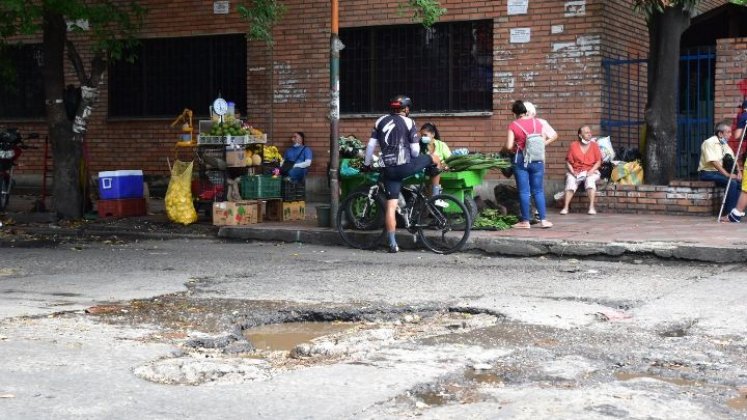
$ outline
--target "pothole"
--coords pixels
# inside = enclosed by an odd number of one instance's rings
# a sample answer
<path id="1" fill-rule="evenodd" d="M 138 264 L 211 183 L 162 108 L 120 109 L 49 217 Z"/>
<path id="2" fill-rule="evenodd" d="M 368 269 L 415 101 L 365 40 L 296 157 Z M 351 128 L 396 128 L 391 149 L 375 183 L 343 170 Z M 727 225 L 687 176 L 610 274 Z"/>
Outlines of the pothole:
<path id="1" fill-rule="evenodd" d="M 663 328 L 659 335 L 665 338 L 677 338 L 684 337 L 690 334 L 690 330 L 697 324 L 698 320 L 696 319 L 693 319 L 671 324 Z"/>
<path id="2" fill-rule="evenodd" d="M 504 378 L 496 368 L 488 363 L 468 367 L 460 373 L 455 374 L 440 378 L 437 382 L 420 385 L 400 396 L 394 399 L 396 403 L 407 403 L 417 409 L 459 404 L 469 404 L 487 399 L 481 392 L 481 387 L 504 387 Z"/>
<path id="3" fill-rule="evenodd" d="M 266 351 L 287 351 L 289 352 L 301 344 L 309 342 L 314 339 L 336 333 L 353 329 L 360 324 L 349 322 L 291 322 L 289 323 L 262 325 L 244 330 L 243 335 L 256 349 Z"/>
<path id="4" fill-rule="evenodd" d="M 744 386 L 737 389 L 739 396 L 727 400 L 726 405 L 730 408 L 734 410 L 747 411 L 747 386 Z"/>
<path id="5" fill-rule="evenodd" d="M 680 386 L 702 386 L 705 384 L 701 381 L 698 381 L 672 377 L 667 377 L 646 373 L 624 372 L 615 372 L 614 377 L 621 381 L 626 381 L 640 379 L 652 379 Z"/>
<path id="6" fill-rule="evenodd" d="M 338 313 L 328 310 L 282 310 L 262 319 L 281 322 L 256 325 L 256 319 L 246 314 L 236 314 L 236 319 L 241 319 L 230 331 L 216 335 L 195 331 L 188 332 L 182 340 L 174 332 L 148 336 L 150 340 L 170 341 L 181 349 L 181 353 L 139 366 L 133 372 L 140 378 L 157 383 L 195 385 L 264 380 L 282 372 L 320 364 L 353 363 L 387 348 L 395 348 L 428 337 L 458 333 L 494 325 L 498 320 L 498 316 L 485 314 L 427 310 L 421 314 L 402 308 L 392 308 L 390 313 L 377 308 L 375 312 L 342 310 Z M 119 318 L 124 313 L 116 311 L 103 311 L 108 315 L 115 312 Z M 166 306 L 170 309 L 181 306 L 172 302 Z"/>

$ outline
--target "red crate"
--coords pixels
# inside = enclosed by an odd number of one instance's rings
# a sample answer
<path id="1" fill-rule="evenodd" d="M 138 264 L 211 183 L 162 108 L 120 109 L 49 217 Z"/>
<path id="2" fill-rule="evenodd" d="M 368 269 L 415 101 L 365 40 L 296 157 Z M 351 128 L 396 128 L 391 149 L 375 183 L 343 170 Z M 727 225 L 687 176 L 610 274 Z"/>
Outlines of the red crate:
<path id="1" fill-rule="evenodd" d="M 99 218 L 106 218 L 111 217 L 116 218 L 120 218 L 136 216 L 142 216 L 146 215 L 146 205 L 145 198 L 132 198 L 128 199 L 104 200 L 97 200 L 97 208 Z"/>

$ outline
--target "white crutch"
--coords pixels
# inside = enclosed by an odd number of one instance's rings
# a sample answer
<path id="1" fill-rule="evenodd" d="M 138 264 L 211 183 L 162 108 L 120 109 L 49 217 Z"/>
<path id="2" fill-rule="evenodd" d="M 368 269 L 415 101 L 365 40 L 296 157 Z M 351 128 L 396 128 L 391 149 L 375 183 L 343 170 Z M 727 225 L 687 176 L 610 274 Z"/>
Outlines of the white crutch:
<path id="1" fill-rule="evenodd" d="M 747 131 L 747 121 L 745 121 L 745 125 L 742 130 L 742 131 L 735 156 L 735 161 L 733 166 L 732 166 L 730 174 L 722 201 L 718 217 L 717 222 L 721 222 L 721 218 L 729 190 L 730 184 L 732 180 L 731 176 L 734 172 L 737 167 L 737 161 L 739 157 L 744 138 Z"/>

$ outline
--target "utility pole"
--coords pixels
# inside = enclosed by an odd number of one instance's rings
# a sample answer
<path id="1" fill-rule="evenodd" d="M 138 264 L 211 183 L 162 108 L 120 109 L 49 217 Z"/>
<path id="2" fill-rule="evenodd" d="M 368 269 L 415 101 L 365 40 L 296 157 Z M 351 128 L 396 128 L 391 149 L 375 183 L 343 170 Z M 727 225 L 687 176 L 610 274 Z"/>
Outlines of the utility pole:
<path id="1" fill-rule="evenodd" d="M 339 85 L 339 59 L 340 51 L 344 48 L 344 44 L 338 38 L 339 26 L 338 0 L 331 0 L 331 25 L 330 48 L 330 111 L 329 115 L 330 121 L 330 165 L 329 169 L 330 189 L 330 220 L 332 228 L 336 228 L 336 217 L 339 206 L 340 197 L 339 174 L 339 124 L 340 108 Z"/>

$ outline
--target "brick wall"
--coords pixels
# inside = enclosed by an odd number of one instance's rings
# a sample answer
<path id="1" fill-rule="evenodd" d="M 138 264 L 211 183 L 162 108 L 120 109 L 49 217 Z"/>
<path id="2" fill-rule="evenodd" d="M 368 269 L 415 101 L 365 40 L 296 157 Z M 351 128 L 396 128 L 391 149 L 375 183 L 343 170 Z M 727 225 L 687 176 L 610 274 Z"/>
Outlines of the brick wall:
<path id="1" fill-rule="evenodd" d="M 667 186 L 639 185 L 600 184 L 595 203 L 596 209 L 602 213 L 607 212 L 645 214 L 665 213 L 669 215 L 682 215 L 712 217 L 718 214 L 722 199 L 724 190 L 714 186 L 713 182 L 691 181 L 673 181 Z M 584 191 L 579 191 L 574 197 L 571 203 L 571 212 L 586 212 L 589 204 L 588 197 Z M 557 208 L 562 208 L 562 198 L 555 203 Z"/>
<path id="2" fill-rule="evenodd" d="M 498 151 L 505 140 L 506 127 L 512 119 L 510 105 L 514 99 L 529 99 L 537 105 L 540 116 L 549 120 L 559 133 L 561 139 L 548 148 L 547 179 L 562 183 L 565 152 L 579 125 L 590 124 L 597 130 L 603 107 L 602 97 L 603 81 L 601 58 L 609 55 L 646 54 L 647 36 L 643 18 L 632 10 L 632 1 L 587 0 L 582 8 L 572 7 L 576 2 L 530 0 L 528 15 L 507 16 L 507 0 L 491 1 L 442 0 L 441 4 L 449 10 L 443 22 L 476 19 L 493 19 L 494 68 L 493 109 L 489 116 L 417 115 L 418 98 L 414 98 L 416 121 L 420 124 L 430 121 L 438 125 L 443 137 L 453 147 L 467 147 L 475 151 Z M 247 43 L 247 104 L 238 105 L 243 114 L 248 108 L 249 122 L 267 132 L 271 143 L 286 148 L 291 131 L 304 131 L 315 156 L 310 175 L 325 185 L 329 138 L 328 104 L 329 100 L 329 2 L 325 0 L 283 0 L 288 12 L 274 32 L 275 43 L 272 49 L 259 42 Z M 169 125 L 172 120 L 138 120 L 116 121 L 107 119 L 107 87 L 104 81 L 97 107 L 93 111 L 87 139 L 91 170 L 141 168 L 149 175 L 168 175 L 166 158 L 175 156 L 173 145 L 177 134 Z M 169 37 L 246 32 L 247 26 L 236 14 L 213 15 L 211 0 L 139 0 L 148 10 L 143 37 Z M 362 0 L 340 1 L 340 27 L 348 27 L 410 23 L 410 17 L 399 14 L 397 2 L 373 2 Z M 374 117 L 343 116 L 339 132 L 367 140 Z M 19 173 L 38 173 L 41 169 L 41 151 L 31 151 Z M 511 28 L 531 28 L 531 43 L 511 45 L 509 38 Z M 43 131 L 44 123 L 30 124 L 34 130 Z M 203 65 L 199 56 L 186 65 Z M 66 64 L 71 84 L 72 69 Z M 704 3 L 722 4 L 723 0 Z M 175 117 L 182 109 L 174 109 Z"/>
<path id="3" fill-rule="evenodd" d="M 737 39 L 721 39 L 717 41 L 717 53 L 715 79 L 715 104 L 714 117 L 715 121 L 726 119 L 730 120 L 734 118 L 743 99 L 743 95 L 738 88 L 737 84 L 743 80 L 747 80 L 747 38 L 741 38 Z"/>

